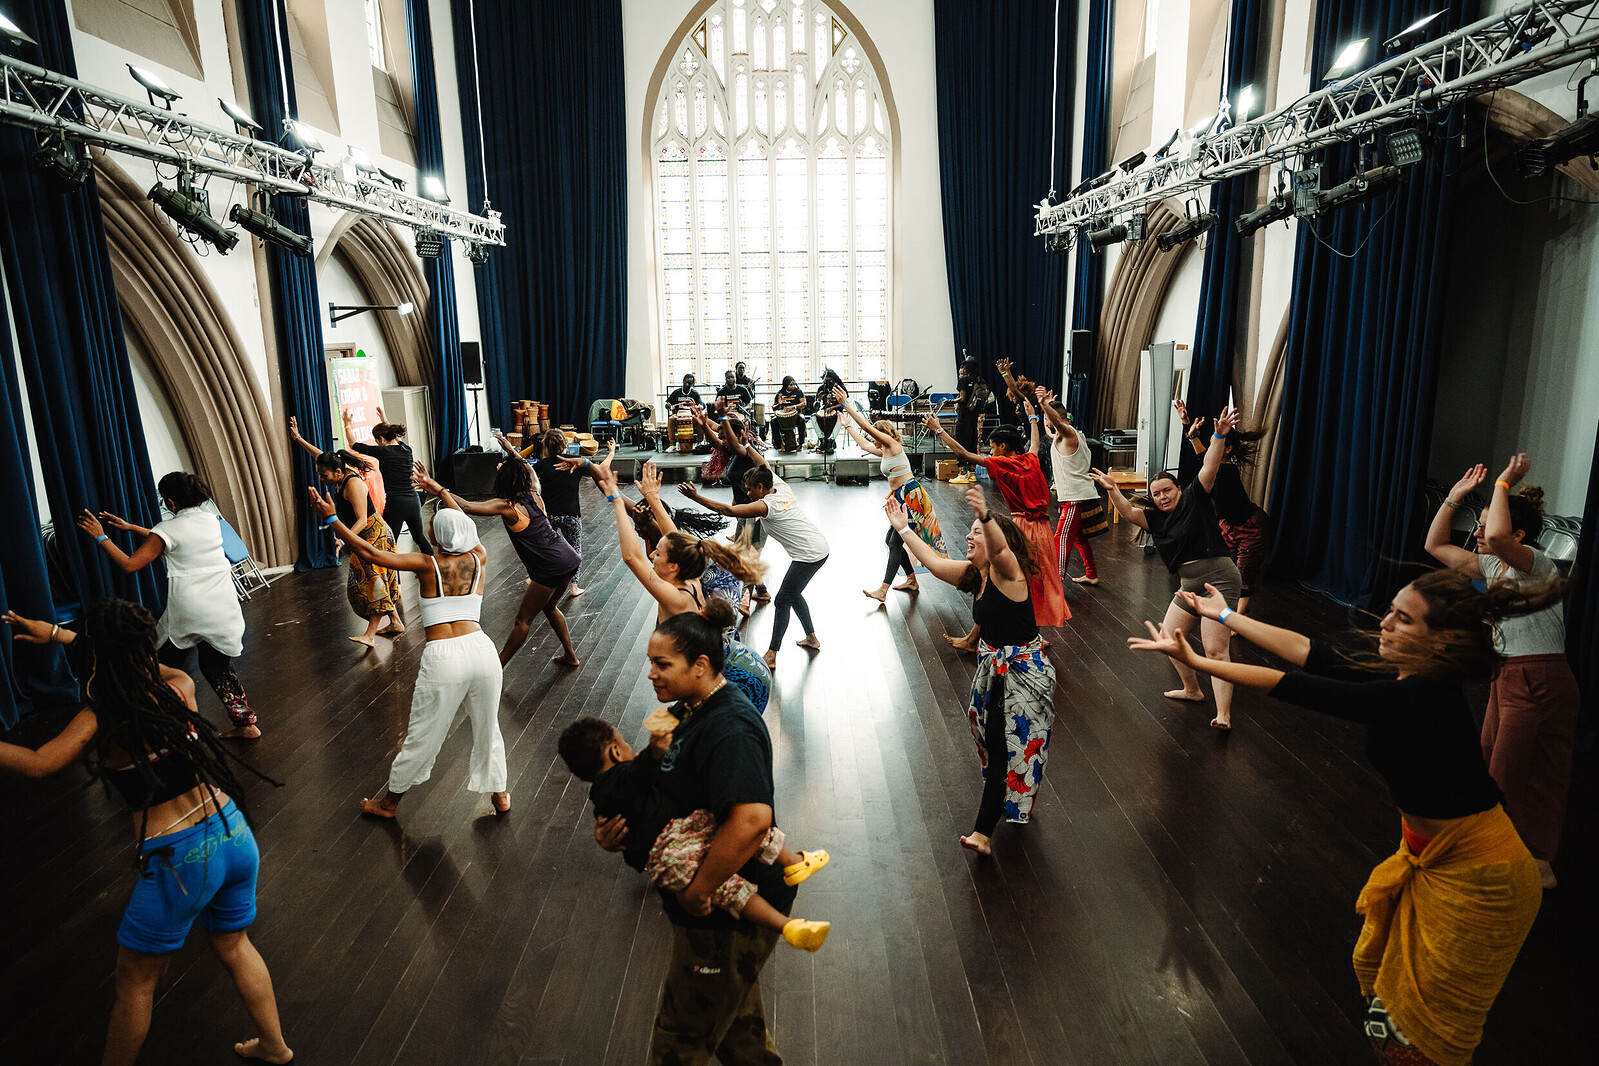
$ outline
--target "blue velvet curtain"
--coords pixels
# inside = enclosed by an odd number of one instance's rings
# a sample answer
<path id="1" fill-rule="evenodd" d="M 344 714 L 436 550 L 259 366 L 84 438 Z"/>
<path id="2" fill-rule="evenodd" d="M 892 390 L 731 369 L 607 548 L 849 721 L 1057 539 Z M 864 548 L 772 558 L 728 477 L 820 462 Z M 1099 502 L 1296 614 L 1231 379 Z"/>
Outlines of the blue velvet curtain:
<path id="1" fill-rule="evenodd" d="M 1187 403 L 1197 416 L 1213 417 L 1226 403 L 1232 381 L 1239 306 L 1238 287 L 1244 243 L 1233 226 L 1238 215 L 1255 209 L 1258 175 L 1240 175 L 1211 187 L 1210 209 L 1220 217 L 1216 226 L 1208 235 Z M 1264 102 L 1265 85 L 1257 82 L 1260 31 L 1265 3 L 1261 0 L 1232 0 L 1222 93 L 1232 104 L 1234 121 L 1238 119 L 1238 94 L 1245 86 L 1256 85 L 1256 101 Z"/>
<path id="2" fill-rule="evenodd" d="M 963 349 L 982 363 L 992 386 L 1000 379 L 992 370 L 995 359 L 1009 357 L 1028 378 L 1059 391 L 1064 348 L 1066 263 L 1033 234 L 1031 206 L 1069 173 L 1074 23 L 1072 5 L 1062 4 L 1057 38 L 1055 0 L 1029 0 L 1000 4 L 968 0 L 934 0 L 934 16 L 942 212 L 957 366 Z M 1058 46 L 1061 75 L 1055 111 L 1056 174 L 1050 174 L 1052 102 L 1050 95 Z"/>
<path id="3" fill-rule="evenodd" d="M 475 270 L 488 397 L 496 424 L 509 426 L 511 401 L 529 398 L 550 404 L 552 421 L 583 421 L 593 399 L 620 397 L 624 388 L 626 355 L 626 204 L 628 189 L 621 0 L 589 0 L 583 3 L 528 3 L 523 0 L 478 0 L 474 32 L 469 0 L 452 0 L 452 13 L 471 196 L 488 195 L 505 217 L 508 247 L 492 249 L 488 267 Z M 477 149 L 481 135 L 488 164 L 486 175 Z M 480 128 L 475 106 L 480 91 L 484 120 Z"/>
<path id="4" fill-rule="evenodd" d="M 333 443 L 319 298 L 314 261 L 269 243 L 266 250 L 285 417 L 295 416 L 305 439 L 324 449 Z M 293 71 L 284 0 L 237 0 L 252 116 L 265 130 L 267 139 L 281 139 L 284 119 L 298 117 L 292 73 L 285 84 L 284 72 Z M 304 450 L 294 446 L 292 452 L 294 500 L 301 569 L 337 565 L 332 544 L 305 499 L 304 487 L 317 483 L 312 462 Z M 307 204 L 303 199 L 275 194 L 270 203 L 279 223 L 305 236 L 310 234 Z"/>
<path id="5" fill-rule="evenodd" d="M 436 355 L 437 377 L 433 385 L 436 455 L 434 459 L 436 470 L 449 471 L 448 457 L 467 444 L 467 426 L 453 259 L 448 242 L 444 256 L 422 261 L 430 292 L 429 333 Z M 445 171 L 428 0 L 407 0 L 418 169 L 421 175 L 433 174 L 444 182 Z"/>
<path id="6" fill-rule="evenodd" d="M 134 599 L 159 611 L 165 582 L 160 565 L 129 576 L 113 569 L 97 546 L 73 527 L 73 517 L 84 510 L 107 510 L 143 526 L 153 525 L 159 514 L 105 241 L 97 189 L 93 181 L 69 193 L 43 179 L 29 162 L 37 137 L 14 126 L 0 127 L 0 201 L 5 221 L 0 250 L 28 395 L 46 494 L 73 589 L 70 598 L 84 604 L 114 595 Z M 24 0 L 8 5 L 9 17 L 38 40 L 40 64 L 73 77 L 76 70 L 66 6 L 54 0 Z M 37 517 L 16 535 L 38 539 Z M 127 534 L 114 533 L 122 548 L 134 547 Z"/>
<path id="7" fill-rule="evenodd" d="M 1273 508 L 1280 527 L 1275 562 L 1278 575 L 1303 581 L 1344 603 L 1378 607 L 1405 579 L 1407 562 L 1418 561 L 1426 521 L 1420 491 L 1427 467 L 1446 293 L 1449 224 L 1459 173 L 1459 122 L 1455 119 L 1400 189 L 1300 224 L 1287 345 L 1283 412 Z M 1322 0 L 1317 9 L 1313 72 L 1326 72 L 1342 43 L 1363 37 L 1378 43 L 1438 8 L 1437 0 Z M 1354 147 L 1327 153 L 1324 182 L 1344 181 L 1357 165 Z M 1451 0 L 1445 22 L 1454 29 L 1477 17 L 1477 0 Z"/>
<path id="8" fill-rule="evenodd" d="M 1567 642 L 1568 657 L 1578 678 L 1585 715 L 1586 748 L 1591 749 L 1595 726 L 1599 724 L 1599 440 L 1596 442 L 1578 552 L 1572 572 L 1574 584 L 1566 604 Z"/>
<path id="9" fill-rule="evenodd" d="M 1114 0 L 1089 0 L 1088 34 L 1084 46 L 1086 51 L 1084 132 L 1079 180 L 1087 180 L 1105 172 L 1110 165 L 1110 101 L 1114 56 Z M 1072 329 L 1091 331 L 1097 350 L 1105 290 L 1105 258 L 1083 241 L 1078 246 L 1074 285 Z M 1090 353 L 1074 353 L 1073 372 L 1088 374 L 1081 410 L 1073 413 L 1080 419 L 1090 419 L 1095 408 L 1099 371 L 1096 355 Z"/>

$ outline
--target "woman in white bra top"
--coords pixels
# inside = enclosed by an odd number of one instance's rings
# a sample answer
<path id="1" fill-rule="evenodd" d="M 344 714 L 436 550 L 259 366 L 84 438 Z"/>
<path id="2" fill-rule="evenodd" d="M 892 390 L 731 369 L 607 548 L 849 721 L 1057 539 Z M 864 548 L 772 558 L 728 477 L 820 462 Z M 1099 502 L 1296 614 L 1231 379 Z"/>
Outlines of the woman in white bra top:
<path id="1" fill-rule="evenodd" d="M 943 558 L 948 556 L 931 498 L 913 475 L 910 459 L 905 453 L 901 434 L 893 422 L 882 420 L 872 423 L 848 400 L 844 389 L 835 389 L 834 397 L 851 419 L 844 426 L 864 451 L 880 458 L 881 472 L 889 484 L 889 497 L 899 500 L 909 514 L 911 526 L 925 542 Z M 889 554 L 882 583 L 876 588 L 863 590 L 865 596 L 884 603 L 896 573 L 903 568 L 905 579 L 894 590 L 914 593 L 919 591 L 912 558 L 891 525 L 884 540 Z"/>
<path id="2" fill-rule="evenodd" d="M 409 789 L 427 780 L 439 751 L 458 710 L 464 709 L 471 719 L 473 742 L 469 773 L 469 788 L 488 795 L 495 811 L 502 814 L 510 810 L 505 749 L 497 717 L 503 674 L 496 647 L 479 626 L 487 555 L 473 518 L 447 504 L 437 511 L 431 525 L 435 554 L 386 552 L 369 545 L 337 519 L 332 500 L 311 489 L 314 508 L 355 553 L 377 565 L 418 575 L 426 643 L 416 681 L 405 740 L 391 767 L 385 795 L 361 800 L 363 813 L 392 819 Z"/>

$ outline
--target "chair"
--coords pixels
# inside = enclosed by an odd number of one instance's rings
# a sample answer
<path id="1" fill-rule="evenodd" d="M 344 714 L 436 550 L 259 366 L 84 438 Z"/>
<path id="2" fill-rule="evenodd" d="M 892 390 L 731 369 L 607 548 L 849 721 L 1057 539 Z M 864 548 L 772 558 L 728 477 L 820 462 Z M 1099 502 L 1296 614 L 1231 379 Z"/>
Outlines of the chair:
<path id="1" fill-rule="evenodd" d="M 906 406 L 911 403 L 912 397 L 908 395 L 900 393 L 896 393 L 887 397 L 886 402 L 886 410 L 897 410 Z"/>
<path id="2" fill-rule="evenodd" d="M 218 519 L 221 529 L 224 552 L 231 566 L 230 574 L 238 597 L 241 601 L 249 600 L 253 591 L 266 588 L 270 585 L 250 555 L 247 547 L 230 523 L 219 514 Z"/>
<path id="3" fill-rule="evenodd" d="M 616 436 L 623 422 L 613 419 L 611 415 L 613 400 L 602 399 L 592 402 L 589 414 L 590 430 L 596 440 L 609 440 Z"/>

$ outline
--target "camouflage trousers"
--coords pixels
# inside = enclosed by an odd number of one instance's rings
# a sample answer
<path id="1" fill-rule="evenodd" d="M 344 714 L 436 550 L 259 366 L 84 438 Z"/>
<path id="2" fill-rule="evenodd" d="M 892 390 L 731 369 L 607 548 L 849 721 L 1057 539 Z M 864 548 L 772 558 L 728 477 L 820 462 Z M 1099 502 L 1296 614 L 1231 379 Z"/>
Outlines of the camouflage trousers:
<path id="1" fill-rule="evenodd" d="M 671 956 L 654 1025 L 649 1062 L 653 1066 L 699 1066 L 716 1061 L 726 1066 L 781 1066 L 782 1059 L 767 1028 L 758 978 L 780 935 L 778 931 L 742 923 L 734 930 L 692 929 L 674 925 Z"/>

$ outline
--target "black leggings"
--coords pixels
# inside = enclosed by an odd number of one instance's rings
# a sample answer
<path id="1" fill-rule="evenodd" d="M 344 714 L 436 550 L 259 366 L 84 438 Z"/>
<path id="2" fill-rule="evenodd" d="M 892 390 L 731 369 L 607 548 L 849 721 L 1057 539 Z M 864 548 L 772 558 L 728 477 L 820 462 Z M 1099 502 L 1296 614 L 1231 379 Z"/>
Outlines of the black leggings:
<path id="1" fill-rule="evenodd" d="M 383 513 L 384 522 L 389 526 L 392 537 L 399 538 L 402 522 L 407 526 L 419 552 L 433 555 L 433 550 L 424 530 L 421 509 L 421 500 L 416 492 L 404 493 L 389 493 Z"/>
<path id="2" fill-rule="evenodd" d="M 892 582 L 898 570 L 903 569 L 908 578 L 914 578 L 914 561 L 904 543 L 902 535 L 891 525 L 885 540 L 888 550 L 888 560 L 883 579 L 885 585 Z"/>
<path id="3" fill-rule="evenodd" d="M 181 649 L 168 639 L 158 650 L 158 659 L 164 665 L 187 672 L 192 659 L 197 652 L 201 672 L 220 700 L 234 725 L 240 727 L 257 724 L 257 719 L 232 665 L 230 658 L 203 641 L 188 649 Z"/>
<path id="4" fill-rule="evenodd" d="M 1004 703 L 1004 676 L 993 678 L 989 692 L 989 703 L 984 732 L 984 741 L 988 761 L 986 778 L 973 832 L 991 837 L 1004 814 L 1009 756 Z"/>
<path id="5" fill-rule="evenodd" d="M 807 637 L 814 633 L 810 611 L 802 593 L 814 575 L 828 561 L 825 557 L 813 562 L 793 562 L 786 572 L 773 601 L 776 611 L 769 646 L 772 651 L 777 650 L 788 625 L 790 610 L 797 614 Z"/>

